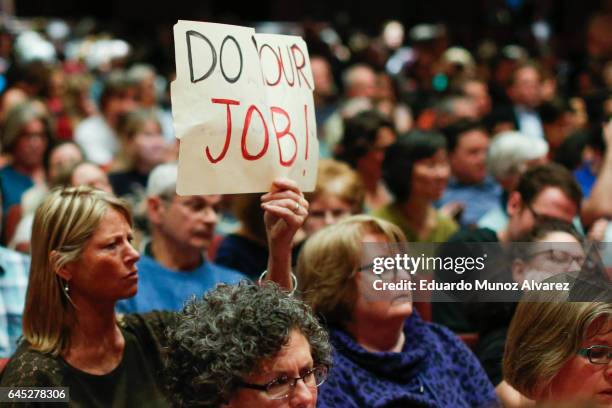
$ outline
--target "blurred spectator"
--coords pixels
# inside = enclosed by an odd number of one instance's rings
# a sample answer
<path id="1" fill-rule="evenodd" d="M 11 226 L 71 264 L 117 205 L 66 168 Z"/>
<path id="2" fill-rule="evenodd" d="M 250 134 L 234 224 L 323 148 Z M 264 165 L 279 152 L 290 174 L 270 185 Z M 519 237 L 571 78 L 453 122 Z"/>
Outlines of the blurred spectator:
<path id="1" fill-rule="evenodd" d="M 516 131 L 502 132 L 495 136 L 490 144 L 487 156 L 487 167 L 490 174 L 499 184 L 503 190 L 497 205 L 486 212 L 477 222 L 478 227 L 490 229 L 497 232 L 505 228 L 508 221 L 506 210 L 507 203 L 510 193 L 515 190 L 522 174 L 532 166 L 547 163 L 548 146 L 546 142 L 538 139 L 534 140 Z"/>
<path id="2" fill-rule="evenodd" d="M 336 103 L 337 91 L 330 63 L 325 57 L 321 56 L 313 55 L 310 60 L 314 83 L 313 100 L 314 98 L 316 121 L 319 129 L 327 119 L 337 108 Z"/>
<path id="3" fill-rule="evenodd" d="M 509 96 L 507 92 L 507 86 L 512 80 L 513 73 L 518 66 L 526 61 L 528 57 L 527 51 L 521 46 L 514 44 L 509 44 L 502 48 L 491 66 L 492 71 L 491 80 L 489 84 L 489 88 L 491 92 L 492 99 L 495 106 L 503 106 L 510 103 Z"/>
<path id="4" fill-rule="evenodd" d="M 376 75 L 372 68 L 364 64 L 358 64 L 346 69 L 342 78 L 344 94 L 345 99 L 349 99 L 361 97 L 370 98 L 376 97 L 377 83 Z"/>
<path id="5" fill-rule="evenodd" d="M 539 112 L 543 125 L 546 139 L 549 145 L 551 157 L 556 151 L 568 136 L 578 129 L 574 119 L 574 115 L 568 102 L 561 99 L 556 99 L 552 101 L 543 103 L 539 108 Z"/>
<path id="6" fill-rule="evenodd" d="M 589 196 L 585 201 L 582 211 L 582 221 L 587 228 L 600 217 L 612 217 L 612 203 L 609 197 L 609 193 L 612 187 L 612 151 L 609 147 L 612 143 L 612 118 L 602 125 L 603 143 L 605 149 L 602 154 L 601 164 L 598 169 L 595 169 L 597 176 L 592 188 Z"/>
<path id="7" fill-rule="evenodd" d="M 57 128 L 63 130 L 63 134 L 65 138 L 73 139 L 76 128 L 83 120 L 97 113 L 97 108 L 90 94 L 90 90 L 93 82 L 92 76 L 87 73 L 73 73 L 66 76 L 65 80 L 62 104 L 63 106 L 63 114 L 58 118 Z"/>
<path id="8" fill-rule="evenodd" d="M 118 302 L 118 310 L 126 312 L 145 312 L 157 309 L 162 310 L 180 310 L 184 302 L 193 294 L 201 294 L 212 288 L 219 282 L 236 283 L 245 278 L 241 273 L 206 261 L 204 255 L 214 236 L 214 230 L 217 219 L 215 207 L 220 200 L 220 196 L 176 196 L 176 185 L 178 170 L 176 163 L 158 165 L 151 173 L 147 185 L 147 216 L 150 224 L 151 241 L 145 245 L 144 251 L 137 265 L 140 277 L 139 291 L 135 297 Z"/>
<path id="9" fill-rule="evenodd" d="M 508 225 L 503 229 L 496 232 L 487 228 L 478 228 L 470 230 L 461 230 L 449 239 L 448 243 L 513 242 L 529 232 L 540 218 L 552 218 L 571 223 L 579 213 L 582 197 L 579 186 L 570 172 L 559 164 L 547 164 L 536 166 L 524 172 L 520 178 L 516 189 L 511 192 L 507 202 L 506 209 L 508 216 Z M 477 322 L 468 315 L 466 304 L 432 302 L 433 320 L 442 324 L 457 332 L 462 333 L 474 332 Z M 436 271 L 436 279 L 442 281 L 451 281 L 457 278 L 455 274 L 450 275 Z"/>
<path id="10" fill-rule="evenodd" d="M 439 62 L 448 45 L 447 28 L 442 24 L 418 24 L 411 28 L 408 35 L 412 48 L 413 53 L 411 58 L 407 61 L 402 72 L 402 76 L 406 79 L 402 85 L 402 95 L 416 113 L 418 115 L 423 110 L 430 107 L 435 99 L 436 91 L 434 84 L 434 77 L 437 72 L 436 66 Z M 444 88 L 448 85 L 447 77 L 444 82 Z M 439 92 L 445 89 L 438 88 Z"/>
<path id="11" fill-rule="evenodd" d="M 54 185 L 55 180 L 61 171 L 73 164 L 84 160 L 84 154 L 78 145 L 72 141 L 58 141 L 48 146 L 47 150 L 44 157 L 44 164 L 46 175 L 47 185 Z"/>
<path id="12" fill-rule="evenodd" d="M 530 137 L 537 138 L 545 138 L 545 133 L 538 109 L 542 101 L 542 81 L 540 68 L 531 62 L 526 62 L 517 66 L 512 73 L 507 89 L 507 93 L 511 103 L 509 106 L 499 108 L 508 110 L 512 113 L 515 129 Z"/>
<path id="13" fill-rule="evenodd" d="M 124 72 L 114 71 L 108 77 L 104 85 L 104 89 L 101 96 L 100 105 L 101 114 L 83 120 L 76 128 L 74 137 L 85 153 L 87 160 L 99 165 L 106 167 L 110 166 L 120 150 L 120 141 L 117 133 L 120 122 L 121 116 L 137 108 L 136 89 L 135 84 L 129 81 Z"/>
<path id="14" fill-rule="evenodd" d="M 2 149 L 10 154 L 12 163 L 0 169 L 0 180 L 2 184 L 3 210 L 6 219 L 10 207 L 20 204 L 22 194 L 29 188 L 36 184 L 44 183 L 43 157 L 48 144 L 52 138 L 49 116 L 40 103 L 31 101 L 27 101 L 11 109 L 5 121 L 2 133 Z"/>
<path id="15" fill-rule="evenodd" d="M 4 307 L 0 317 L 0 358 L 9 358 L 14 352 L 22 332 L 22 317 L 29 272 L 30 262 L 30 258 L 22 254 L 15 252 L 0 245 L 0 301 Z M 2 225 L 2 206 L 0 205 L 0 229 Z M 0 204 L 3 198 L 0 195 Z"/>
<path id="16" fill-rule="evenodd" d="M 9 240 L 9 247 L 25 253 L 29 253 L 34 213 L 48 192 L 50 187 L 56 185 L 57 180 L 63 173 L 78 163 L 83 161 L 83 154 L 79 146 L 71 141 L 63 140 L 50 144 L 46 149 L 43 160 L 46 178 L 46 183 L 35 185 L 22 194 L 20 219 L 13 232 L 7 228 L 7 240 Z"/>
<path id="17" fill-rule="evenodd" d="M 79 162 L 67 167 L 59 174 L 55 181 L 55 185 L 66 186 L 80 186 L 82 185 L 101 190 L 109 193 L 113 193 L 112 187 L 106 173 L 97 165 L 93 163 L 84 161 L 85 162 Z"/>
<path id="18" fill-rule="evenodd" d="M 493 178 L 487 174 L 486 157 L 489 144 L 489 136 L 485 128 L 480 122 L 466 121 L 460 121 L 442 130 L 447 142 L 450 167 L 452 176 L 444 193 L 436 205 L 440 207 L 447 205 L 459 206 L 457 219 L 462 227 L 474 227 L 480 218 L 499 203 L 501 192 L 501 188 Z"/>
<path id="19" fill-rule="evenodd" d="M 253 281 L 257 279 L 268 263 L 268 253 L 266 231 L 263 216 L 264 212 L 261 207 L 260 194 L 241 194 L 233 197 L 232 202 L 233 215 L 241 222 L 238 230 L 225 236 L 218 247 L 214 261 L 218 265 L 241 272 Z"/>
<path id="20" fill-rule="evenodd" d="M 377 91 L 374 100 L 376 109 L 388 117 L 393 123 L 395 128 L 398 133 L 404 133 L 410 130 L 413 126 L 413 120 L 412 109 L 406 104 L 398 100 L 398 91 L 397 86 L 393 78 L 387 72 L 379 72 L 377 75 Z"/>
<path id="21" fill-rule="evenodd" d="M 347 216 L 361 213 L 363 209 L 365 194 L 364 186 L 358 174 L 347 165 L 330 159 L 319 160 L 317 175 L 317 182 L 314 191 L 305 195 L 310 204 L 309 213 L 303 227 L 306 238 L 310 236 L 324 227 L 336 223 Z"/>
<path id="22" fill-rule="evenodd" d="M 1 110 L 0 119 L 3 120 L 11 109 L 15 106 L 29 99 L 46 99 L 49 94 L 49 90 L 50 78 L 52 69 L 49 63 L 39 60 L 32 61 L 14 65 L 7 75 L 10 86 L 3 92 L 1 100 Z"/>
<path id="23" fill-rule="evenodd" d="M 118 128 L 121 142 L 121 149 L 116 161 L 115 167 L 116 171 L 109 174 L 110 181 L 116 194 L 121 197 L 130 196 L 134 204 L 143 197 L 148 177 L 152 169 L 166 161 L 168 150 L 168 145 L 161 132 L 161 126 L 154 111 L 147 109 L 139 109 L 128 113 L 121 118 Z"/>
<path id="24" fill-rule="evenodd" d="M 396 134 L 392 123 L 377 111 L 371 110 L 362 112 L 345 122 L 344 134 L 337 150 L 337 158 L 347 163 L 358 172 L 366 189 L 365 204 L 366 211 L 371 211 L 382 207 L 391 201 L 391 196 L 382 183 L 381 167 L 385 156 L 385 149 L 396 140 Z"/>
<path id="25" fill-rule="evenodd" d="M 442 98 L 436 103 L 433 109 L 434 120 L 430 123 L 427 123 L 427 118 L 424 113 L 419 119 L 422 128 L 432 128 L 442 129 L 452 125 L 456 122 L 462 120 L 478 120 L 478 112 L 476 102 L 473 98 L 459 95 L 454 95 Z"/>
<path id="26" fill-rule="evenodd" d="M 377 79 L 374 70 L 369 66 L 365 64 L 357 64 L 350 67 L 345 70 L 342 77 L 343 91 L 343 96 L 335 112 L 329 116 L 327 120 L 323 125 L 323 135 L 329 151 L 333 153 L 336 149 L 336 145 L 341 143 L 341 139 L 346 132 L 345 125 L 345 121 L 350 119 L 361 111 L 367 110 L 373 107 L 373 99 L 376 95 L 377 87 Z"/>
<path id="27" fill-rule="evenodd" d="M 152 66 L 144 64 L 134 64 L 127 72 L 127 76 L 130 82 L 136 84 L 137 94 L 136 98 L 139 102 L 141 107 L 153 111 L 161 127 L 161 131 L 167 142 L 175 142 L 174 129 L 172 121 L 172 116 L 170 112 L 160 107 L 158 102 L 159 98 L 158 83 L 158 78 L 155 70 Z"/>
<path id="28" fill-rule="evenodd" d="M 457 229 L 457 224 L 450 218 L 434 208 L 433 203 L 441 197 L 448 183 L 450 168 L 446 151 L 446 144 L 443 136 L 437 133 L 414 130 L 404 135 L 400 136 L 396 142 L 388 148 L 383 165 L 383 175 L 385 182 L 395 199 L 392 203 L 373 212 L 373 215 L 399 226 L 409 242 L 445 242 Z"/>
<path id="29" fill-rule="evenodd" d="M 463 94 L 471 98 L 474 102 L 476 109 L 478 119 L 483 120 L 491 113 L 492 105 L 491 99 L 486 82 L 478 79 L 472 78 L 474 79 L 466 79 L 457 86 Z"/>

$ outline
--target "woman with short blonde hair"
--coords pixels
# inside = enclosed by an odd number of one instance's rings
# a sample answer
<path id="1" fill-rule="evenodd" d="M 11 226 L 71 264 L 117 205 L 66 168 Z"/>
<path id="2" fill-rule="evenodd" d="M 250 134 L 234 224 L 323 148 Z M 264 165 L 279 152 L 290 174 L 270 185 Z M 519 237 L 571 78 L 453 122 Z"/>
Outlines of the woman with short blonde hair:
<path id="1" fill-rule="evenodd" d="M 541 293 L 534 293 L 538 301 L 524 301 L 519 304 L 509 329 L 503 363 L 505 381 L 527 397 L 537 400 L 568 401 L 582 399 L 612 402 L 612 375 L 610 364 L 612 357 L 612 302 L 569 302 L 543 298 Z"/>
<path id="2" fill-rule="evenodd" d="M 318 164 L 317 180 L 315 190 L 311 193 L 306 193 L 305 196 L 310 203 L 321 195 L 333 195 L 350 204 L 353 214 L 357 214 L 363 212 L 363 207 L 365 195 L 365 188 L 358 174 L 346 164 L 332 159 L 321 159 Z"/>
<path id="3" fill-rule="evenodd" d="M 306 199 L 311 203 L 309 215 L 304 224 L 303 231 L 306 239 L 325 226 L 333 224 L 348 216 L 362 213 L 364 208 L 365 187 L 358 173 L 345 163 L 340 162 L 330 159 L 319 160 L 316 185 L 314 191 L 305 195 Z"/>
<path id="4" fill-rule="evenodd" d="M 309 239 L 301 251 L 305 253 L 298 258 L 297 270 L 299 271 L 299 288 L 302 292 L 302 298 L 331 324 L 340 324 L 351 320 L 351 311 L 357 297 L 356 291 L 357 286 L 354 278 L 362 261 L 362 238 L 367 233 L 384 235 L 389 242 L 396 243 L 405 241 L 404 235 L 398 227 L 386 221 L 366 215 L 357 215 L 340 222 L 333 228 L 326 228 L 324 233 L 315 234 L 316 239 Z"/>
<path id="5" fill-rule="evenodd" d="M 410 292 L 405 290 L 377 290 L 375 281 L 380 280 L 397 283 L 401 272 L 373 274 L 377 256 L 395 256 L 397 245 L 406 241 L 400 229 L 392 223 L 364 215 L 347 218 L 316 233 L 305 243 L 297 264 L 299 287 L 304 299 L 329 326 L 330 339 L 334 348 L 332 368 L 328 379 L 319 389 L 318 407 L 338 407 L 426 406 L 455 407 L 493 406 L 497 403 L 494 389 L 474 355 L 450 330 L 436 324 L 425 322 L 413 311 Z"/>

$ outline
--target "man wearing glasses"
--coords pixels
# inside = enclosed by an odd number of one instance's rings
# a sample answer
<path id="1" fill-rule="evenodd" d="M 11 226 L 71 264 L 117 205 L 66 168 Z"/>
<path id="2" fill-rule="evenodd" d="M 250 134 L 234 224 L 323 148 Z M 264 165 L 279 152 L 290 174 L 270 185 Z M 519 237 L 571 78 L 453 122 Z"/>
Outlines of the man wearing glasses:
<path id="1" fill-rule="evenodd" d="M 465 256 L 471 254 L 463 253 L 461 243 L 504 243 L 516 241 L 531 231 L 539 220 L 555 219 L 571 223 L 579 212 L 582 195 L 579 186 L 570 172 L 562 166 L 555 164 L 546 164 L 531 168 L 522 175 L 516 188 L 510 195 L 507 204 L 507 211 L 509 218 L 506 228 L 497 232 L 487 228 L 480 228 L 468 230 L 461 230 L 449 239 L 447 247 L 451 252 L 450 256 Z M 436 303 L 435 295 L 432 307 L 434 321 L 447 326 L 458 333 L 477 332 L 476 322 L 470 320 L 464 308 L 455 303 Z M 443 281 L 452 281 L 457 278 L 452 271 L 436 271 L 436 279 Z M 488 253 L 488 265 L 493 265 L 498 251 L 493 251 L 497 246 L 486 244 L 483 248 L 495 253 Z M 475 245 L 469 245 L 470 250 L 474 249 Z M 460 278 L 470 278 L 464 276 Z"/>

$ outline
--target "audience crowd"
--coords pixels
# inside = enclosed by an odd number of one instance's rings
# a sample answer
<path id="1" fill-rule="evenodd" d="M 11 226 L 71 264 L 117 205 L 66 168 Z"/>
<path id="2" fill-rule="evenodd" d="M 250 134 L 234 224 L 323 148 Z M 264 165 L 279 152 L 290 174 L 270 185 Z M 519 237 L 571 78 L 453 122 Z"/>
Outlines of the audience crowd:
<path id="1" fill-rule="evenodd" d="M 309 46 L 320 156 L 315 190 L 303 193 L 292 180 L 276 179 L 266 194 L 177 196 L 178 142 L 174 136 L 168 84 L 175 78 L 161 50 L 142 58 L 141 45 L 73 22 L 16 19 L 3 21 L 0 54 L 0 386 L 5 387 L 68 387 L 75 406 L 288 407 L 519 407 L 562 402 L 612 407 L 612 246 L 612 147 L 612 10 L 603 8 L 587 20 L 581 54 L 571 58 L 555 40 L 554 27 L 539 19 L 532 32 L 509 41 L 494 36 L 468 46 L 454 41 L 453 32 L 442 24 L 423 23 L 407 27 L 389 20 L 377 34 L 347 33 L 329 24 L 294 24 Z M 367 245 L 391 246 L 409 243 L 436 243 L 450 257 L 465 256 L 479 243 L 489 243 L 490 255 L 505 262 L 494 275 L 503 282 L 522 284 L 526 280 L 570 282 L 578 289 L 564 298 L 528 291 L 524 297 L 502 302 L 465 297 L 452 303 L 440 292 L 423 302 L 402 291 L 373 293 L 373 260 Z M 436 268 L 429 279 L 451 283 L 469 277 Z M 530 242 L 529 250 L 503 251 L 510 243 Z M 391 279 L 411 278 L 395 271 Z"/>

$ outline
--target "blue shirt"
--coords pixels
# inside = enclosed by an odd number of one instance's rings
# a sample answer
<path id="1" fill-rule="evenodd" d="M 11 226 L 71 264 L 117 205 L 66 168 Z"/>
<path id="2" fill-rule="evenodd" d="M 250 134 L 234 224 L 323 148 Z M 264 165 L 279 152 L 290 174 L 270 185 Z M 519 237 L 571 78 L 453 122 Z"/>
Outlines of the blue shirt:
<path id="1" fill-rule="evenodd" d="M 0 358 L 10 357 L 16 348 L 17 341 L 22 334 L 22 318 L 28 281 L 30 262 L 30 258 L 27 256 L 0 246 Z"/>
<path id="2" fill-rule="evenodd" d="M 490 176 L 487 176 L 484 181 L 478 184 L 463 184 L 452 177 L 442 197 L 436 204 L 438 208 L 450 202 L 462 202 L 465 206 L 460 222 L 461 226 L 465 227 L 476 225 L 479 219 L 491 209 L 499 206 L 502 189 Z"/>
<path id="3" fill-rule="evenodd" d="M 137 264 L 139 276 L 137 294 L 132 298 L 123 300 L 117 303 L 117 310 L 126 313 L 143 313 L 155 310 L 166 310 L 179 311 L 183 308 L 185 301 L 194 296 L 200 297 L 206 292 L 214 288 L 219 283 L 235 284 L 247 278 L 240 273 L 205 261 L 195 269 L 191 271 L 177 271 L 166 268 L 149 255 L 143 254 Z"/>
<path id="4" fill-rule="evenodd" d="M 15 171 L 13 167 L 9 165 L 0 169 L 0 173 L 2 201 L 2 208 L 5 218 L 8 213 L 8 209 L 15 204 L 20 204 L 21 201 L 21 197 L 25 191 L 34 185 L 33 180 L 27 176 Z"/>
<path id="5" fill-rule="evenodd" d="M 574 171 L 574 175 L 577 181 L 581 187 L 583 195 L 583 200 L 589 197 L 597 176 L 592 170 L 590 163 L 583 163 L 578 169 Z"/>

